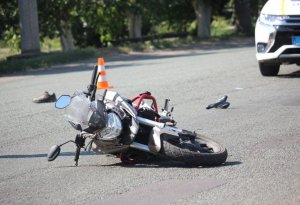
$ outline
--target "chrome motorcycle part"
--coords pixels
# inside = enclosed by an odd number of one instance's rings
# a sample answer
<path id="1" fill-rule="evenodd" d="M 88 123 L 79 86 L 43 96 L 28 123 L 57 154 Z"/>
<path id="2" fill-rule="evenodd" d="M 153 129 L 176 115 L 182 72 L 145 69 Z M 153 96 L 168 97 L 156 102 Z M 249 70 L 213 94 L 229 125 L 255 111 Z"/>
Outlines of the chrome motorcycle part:
<path id="1" fill-rule="evenodd" d="M 137 134 L 139 129 L 139 125 L 136 118 L 137 116 L 137 111 L 117 93 L 113 91 L 107 91 L 105 95 L 105 98 L 104 103 L 108 105 L 112 105 L 123 110 L 125 112 L 130 116 L 130 121 L 128 125 L 131 132 L 129 136 L 131 138 L 130 141 L 132 142 Z"/>
<path id="2" fill-rule="evenodd" d="M 165 125 L 164 123 L 156 122 L 145 118 L 139 117 L 137 117 L 137 121 L 142 124 L 150 126 L 155 127 L 155 126 L 159 128 L 163 128 Z"/>
<path id="3" fill-rule="evenodd" d="M 100 132 L 99 137 L 103 140 L 110 140 L 115 139 L 121 134 L 122 130 L 122 124 L 121 120 L 118 115 L 113 112 L 109 112 L 107 116 L 108 116 L 107 121 L 107 126 Z"/>
<path id="4" fill-rule="evenodd" d="M 174 110 L 174 107 L 171 108 L 169 112 L 169 109 L 170 99 L 165 99 L 165 101 L 164 108 L 163 108 L 161 113 L 159 114 L 162 116 L 166 117 L 171 118 L 173 110 Z"/>
<path id="5" fill-rule="evenodd" d="M 156 127 L 153 127 L 152 131 L 149 137 L 149 141 L 148 144 L 149 150 L 153 153 L 157 153 L 161 150 L 161 146 L 160 131 L 162 130 Z"/>
<path id="6" fill-rule="evenodd" d="M 130 144 L 130 147 L 133 148 L 147 152 L 151 153 L 151 151 L 148 146 L 137 142 L 132 142 L 134 143 Z"/>
<path id="7" fill-rule="evenodd" d="M 47 157 L 48 161 L 53 161 L 59 156 L 60 152 L 61 151 L 60 146 L 56 145 L 53 145 L 50 149 L 48 154 Z"/>

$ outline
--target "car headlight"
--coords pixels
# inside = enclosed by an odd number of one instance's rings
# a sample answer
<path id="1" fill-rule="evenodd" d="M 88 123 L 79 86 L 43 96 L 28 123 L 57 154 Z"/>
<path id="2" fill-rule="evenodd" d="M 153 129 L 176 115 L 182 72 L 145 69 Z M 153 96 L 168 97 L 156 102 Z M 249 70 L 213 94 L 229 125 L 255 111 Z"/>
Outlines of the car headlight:
<path id="1" fill-rule="evenodd" d="M 261 14 L 259 18 L 259 20 L 263 23 L 271 25 L 281 24 L 286 18 L 286 16 L 280 15 L 273 15 Z"/>

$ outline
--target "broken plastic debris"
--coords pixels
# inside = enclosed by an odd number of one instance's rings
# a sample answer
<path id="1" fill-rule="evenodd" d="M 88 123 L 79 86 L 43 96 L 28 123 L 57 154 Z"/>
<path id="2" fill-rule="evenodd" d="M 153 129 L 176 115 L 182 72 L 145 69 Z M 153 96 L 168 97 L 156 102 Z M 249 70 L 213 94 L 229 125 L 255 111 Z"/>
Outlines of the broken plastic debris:
<path id="1" fill-rule="evenodd" d="M 225 96 L 219 99 L 219 100 L 212 104 L 210 104 L 205 108 L 207 109 L 216 108 L 227 109 L 230 105 L 229 101 L 228 103 L 227 100 L 228 97 L 225 95 Z"/>

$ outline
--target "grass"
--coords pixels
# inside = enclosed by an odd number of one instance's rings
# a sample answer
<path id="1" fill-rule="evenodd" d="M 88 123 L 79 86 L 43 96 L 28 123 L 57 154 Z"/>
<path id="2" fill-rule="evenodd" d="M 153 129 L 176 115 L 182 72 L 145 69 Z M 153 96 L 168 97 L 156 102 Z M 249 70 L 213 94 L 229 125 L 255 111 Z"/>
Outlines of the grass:
<path id="1" fill-rule="evenodd" d="M 121 46 L 117 48 L 120 48 L 118 49 L 126 53 L 128 53 L 132 51 L 151 51 L 159 49 L 169 49 L 178 47 L 189 44 L 192 44 L 199 40 L 199 39 L 189 36 L 186 38 L 181 38 L 177 37 L 161 39 L 156 39 L 142 42 L 134 43 L 125 43 Z"/>
<path id="2" fill-rule="evenodd" d="M 2 47 L 2 49 L 0 46 L 0 61 L 2 61 L 6 59 L 6 57 L 9 57 L 7 56 L 18 54 L 15 52 L 13 52 L 9 49 L 11 48 L 6 47 Z"/>
<path id="3" fill-rule="evenodd" d="M 135 51 L 140 51 L 160 49 L 165 49 L 174 48 L 187 45 L 192 45 L 208 39 L 203 39 L 192 36 L 189 36 L 185 38 L 175 38 L 159 39 L 155 39 L 155 40 L 136 43 L 126 43 L 121 47 L 120 48 L 126 52 Z M 233 36 L 238 35 L 234 27 L 230 25 L 230 20 L 228 20 L 223 17 L 217 17 L 219 16 L 215 17 L 211 25 L 211 38 L 208 40 L 217 40 L 229 38 Z M 191 23 L 191 30 L 190 28 L 189 32 L 193 33 L 193 29 L 196 29 L 196 22 Z M 158 29 L 159 32 L 162 29 Z"/>
<path id="4" fill-rule="evenodd" d="M 47 53 L 43 53 L 40 55 L 28 58 L 20 58 L 8 60 L 1 60 L 0 63 L 0 75 L 6 74 L 18 71 L 23 71 L 28 69 L 43 68 L 48 67 L 59 64 L 63 64 L 65 63 L 78 61 L 90 58 L 97 58 L 97 57 L 106 52 L 101 52 L 98 50 L 94 48 L 86 48 L 84 49 L 77 49 L 72 51 L 66 52 L 58 51 Z"/>

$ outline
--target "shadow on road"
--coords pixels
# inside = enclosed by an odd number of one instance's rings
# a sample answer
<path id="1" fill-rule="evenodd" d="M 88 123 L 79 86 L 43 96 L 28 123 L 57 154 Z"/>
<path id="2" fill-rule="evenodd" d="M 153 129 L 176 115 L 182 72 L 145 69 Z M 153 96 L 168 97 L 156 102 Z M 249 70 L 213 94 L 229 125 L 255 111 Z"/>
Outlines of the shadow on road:
<path id="1" fill-rule="evenodd" d="M 117 56 L 111 57 L 105 59 L 106 65 L 105 64 L 106 70 L 112 69 L 116 69 L 125 67 L 140 66 L 146 64 L 138 61 L 152 60 L 159 59 L 172 58 L 176 58 L 188 56 L 192 56 L 209 55 L 215 53 L 213 52 L 196 53 L 192 52 L 184 52 L 186 53 L 173 54 L 167 53 L 169 54 L 158 54 L 160 55 L 149 53 L 145 53 L 125 54 L 121 54 Z M 91 59 L 83 62 L 76 62 L 63 65 L 54 66 L 49 68 L 45 68 L 27 71 L 19 72 L 14 74 L 10 76 L 32 76 L 47 75 L 67 73 L 76 72 L 84 72 L 88 71 L 92 72 L 93 69 L 97 63 L 97 59 Z"/>
<path id="2" fill-rule="evenodd" d="M 0 155 L 0 159 L 18 159 L 35 158 L 46 158 L 47 156 L 47 154 L 14 154 L 10 155 Z M 75 156 L 75 152 L 61 152 L 59 156 L 59 157 L 64 156 Z M 96 155 L 93 152 L 81 152 L 80 156 L 85 156 Z"/>
<path id="3" fill-rule="evenodd" d="M 135 168 L 170 168 L 174 167 L 187 168 L 200 168 L 198 167 L 185 165 L 184 163 L 180 162 L 172 161 L 159 157 L 157 158 L 153 158 L 139 163 L 133 164 L 127 164 L 120 162 L 112 164 L 105 165 L 99 164 L 101 163 L 94 165 L 80 165 L 79 163 L 79 167 L 114 167 Z M 19 159 L 40 158 L 47 158 L 47 154 L 13 154 L 9 155 L 0 155 L 0 160 L 3 159 Z M 234 166 L 242 164 L 242 162 L 238 161 L 228 161 L 218 167 Z M 64 157 L 75 156 L 75 152 L 61 152 L 59 156 L 60 157 Z M 91 152 L 87 152 L 83 151 L 80 156 L 89 156 L 96 155 L 95 153 Z M 75 166 L 61 166 L 57 168 L 64 168 L 73 167 Z M 204 168 L 213 168 L 211 167 L 201 167 Z"/>
<path id="4" fill-rule="evenodd" d="M 300 70 L 298 71 L 297 71 L 287 74 L 282 74 L 277 76 L 277 77 L 282 78 L 300 78 Z"/>
<path id="5" fill-rule="evenodd" d="M 221 49 L 229 49 L 240 48 L 253 47 L 254 43 L 253 38 L 234 38 L 230 39 L 210 41 L 205 41 L 197 43 L 193 45 L 188 45 L 177 48 L 167 49 L 155 51 L 147 52 L 134 52 L 130 54 L 120 54 L 112 56 L 105 58 L 106 64 L 106 69 L 111 69 L 134 66 L 142 65 L 140 61 L 141 61 L 170 58 L 177 58 L 189 56 L 206 55 L 211 55 L 220 52 Z M 97 59 L 89 59 L 89 60 L 61 65 L 53 66 L 53 67 L 34 70 L 21 72 L 12 75 L 12 76 L 41 75 L 58 74 L 62 73 L 77 72 L 91 71 L 97 62 Z"/>
<path id="6" fill-rule="evenodd" d="M 134 168 L 175 168 L 173 167 L 182 168 L 198 168 L 201 166 L 191 166 L 187 165 L 182 162 L 172 161 L 165 159 L 160 158 L 156 158 L 150 160 L 134 164 L 127 164 L 120 162 L 111 164 L 103 165 L 99 164 L 89 165 L 83 165 L 80 167 L 115 167 Z M 234 166 L 242 164 L 242 162 L 236 161 L 229 161 L 219 166 L 211 167 L 200 167 L 203 168 L 214 168 L 221 167 Z"/>

